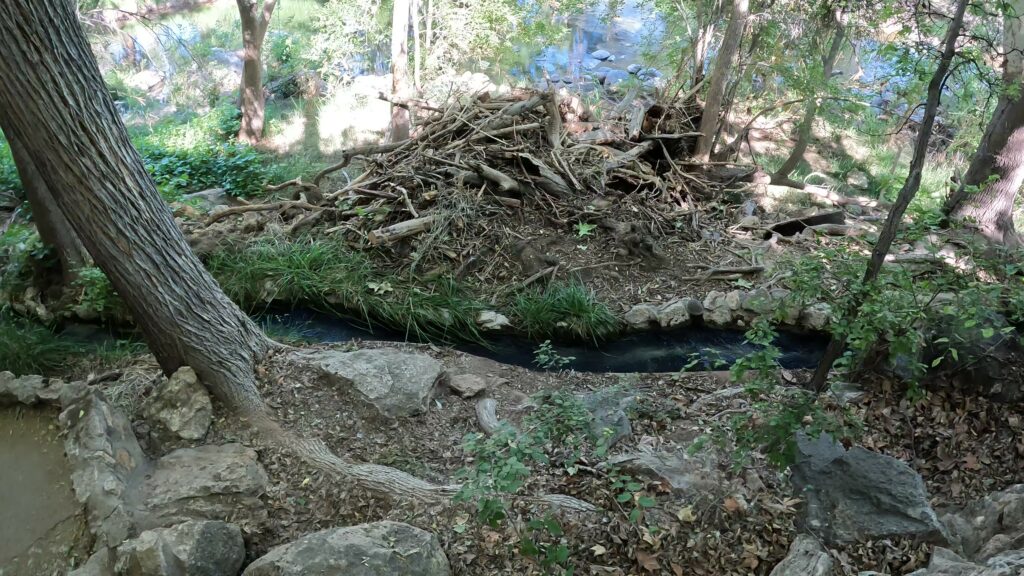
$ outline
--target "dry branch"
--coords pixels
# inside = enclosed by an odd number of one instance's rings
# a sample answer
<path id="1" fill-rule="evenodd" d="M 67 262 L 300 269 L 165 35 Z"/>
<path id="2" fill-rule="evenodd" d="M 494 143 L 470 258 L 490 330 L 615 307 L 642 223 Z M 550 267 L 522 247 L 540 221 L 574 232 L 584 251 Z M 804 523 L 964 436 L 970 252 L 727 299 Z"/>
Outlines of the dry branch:
<path id="1" fill-rule="evenodd" d="M 369 233 L 368 240 L 371 245 L 384 245 L 389 244 L 397 240 L 418 234 L 429 230 L 435 221 L 435 216 L 426 216 L 402 222 L 375 230 Z"/>

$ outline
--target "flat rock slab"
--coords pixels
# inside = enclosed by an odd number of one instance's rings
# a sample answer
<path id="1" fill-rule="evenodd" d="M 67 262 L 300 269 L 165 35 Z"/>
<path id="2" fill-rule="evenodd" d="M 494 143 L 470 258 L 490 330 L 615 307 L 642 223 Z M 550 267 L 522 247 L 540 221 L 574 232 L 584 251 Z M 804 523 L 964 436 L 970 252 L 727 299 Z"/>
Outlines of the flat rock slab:
<path id="1" fill-rule="evenodd" d="M 59 382 L 52 386 L 42 376 L 34 375 L 16 377 L 10 372 L 0 372 L 0 406 L 25 405 L 33 405 L 51 402 L 58 399 L 61 386 Z"/>
<path id="2" fill-rule="evenodd" d="M 311 534 L 272 549 L 247 567 L 242 576 L 450 576 L 449 563 L 437 539 L 434 535 L 409 525 L 395 522 L 384 521 L 369 524 L 325 530 Z"/>
<path id="3" fill-rule="evenodd" d="M 931 506 L 923 480 L 915 471 L 899 460 L 858 447 L 847 450 L 825 433 L 815 440 L 800 433 L 797 438 L 797 460 L 792 469 L 792 482 L 806 502 L 803 521 L 810 531 L 832 545 L 848 544 L 864 540 L 898 536 L 914 538 L 927 542 L 945 544 L 947 540 L 945 530 Z"/>
<path id="4" fill-rule="evenodd" d="M 620 455 L 610 459 L 609 464 L 620 466 L 633 473 L 664 482 L 675 492 L 683 494 L 705 493 L 719 488 L 726 483 L 718 471 L 714 457 L 707 454 L 690 455 L 681 450 L 674 452 L 639 452 Z"/>
<path id="5" fill-rule="evenodd" d="M 440 362 L 426 354 L 382 348 L 346 352 L 327 350 L 300 353 L 298 357 L 316 365 L 328 382 L 341 388 L 351 390 L 359 400 L 372 407 L 383 417 L 392 418 L 415 415 L 425 412 L 438 384 L 444 377 L 444 368 Z"/>

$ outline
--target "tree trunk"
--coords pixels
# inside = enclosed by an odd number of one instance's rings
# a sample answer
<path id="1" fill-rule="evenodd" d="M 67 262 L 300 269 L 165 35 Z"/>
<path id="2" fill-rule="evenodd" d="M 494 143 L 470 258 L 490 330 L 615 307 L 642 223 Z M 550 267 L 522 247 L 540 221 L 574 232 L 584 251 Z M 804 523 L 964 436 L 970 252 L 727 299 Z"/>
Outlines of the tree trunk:
<path id="1" fill-rule="evenodd" d="M 704 80 L 704 68 L 714 31 L 715 23 L 717 19 L 719 10 L 719 0 L 698 0 L 696 10 L 696 36 L 693 41 L 692 66 L 692 81 L 691 88 L 696 87 Z"/>
<path id="2" fill-rule="evenodd" d="M 403 102 L 407 99 L 408 73 L 408 47 L 410 0 L 394 0 L 393 5 L 391 48 L 392 102 Z M 391 125 L 390 142 L 398 142 L 409 138 L 410 132 L 410 121 L 408 109 L 392 104 L 391 111 Z"/>
<path id="3" fill-rule="evenodd" d="M 1013 221 L 1013 208 L 1019 190 L 1024 183 L 1024 97 L 1019 89 L 1003 92 L 960 186 L 947 201 L 945 211 L 950 220 L 963 222 L 977 228 L 981 234 L 993 242 L 1015 246 L 1021 243 Z M 1006 55 L 1004 63 L 1003 86 L 1020 86 L 1024 76 L 1024 25 L 1020 15 L 1024 13 L 1024 0 L 1016 0 L 1005 17 L 1003 51 Z"/>
<path id="4" fill-rule="evenodd" d="M 956 44 L 963 22 L 965 10 L 969 0 L 958 0 L 955 13 L 949 25 L 944 41 L 944 46 L 940 62 L 928 85 L 926 105 L 907 179 L 900 191 L 896 201 L 889 213 L 873 249 L 865 274 L 857 290 L 840 316 L 846 322 L 855 319 L 868 291 L 877 279 L 906 210 L 920 186 L 923 168 L 930 138 L 940 100 L 942 88 L 952 60 L 956 51 Z M 846 337 L 833 337 L 830 341 L 808 387 L 818 392 L 823 391 L 833 364 L 839 358 L 846 346 Z"/>
<path id="5" fill-rule="evenodd" d="M 254 366 L 273 345 L 246 316 L 227 298 L 190 249 L 131 144 L 69 1 L 63 0 L 7 0 L 0 4 L 0 103 L 4 133 L 12 136 L 33 162 L 48 190 L 93 258 L 126 303 L 162 369 L 168 374 L 183 366 L 190 365 L 223 403 L 241 412 L 259 412 L 263 406 L 255 384 Z"/>
<path id="6" fill-rule="evenodd" d="M 262 137 L 264 128 L 265 100 L 262 83 L 262 49 L 269 22 L 277 0 L 264 0 L 261 10 L 258 0 L 236 0 L 240 13 L 243 41 L 243 67 L 241 83 L 241 124 L 238 136 L 238 141 L 250 144 L 258 143 Z"/>
<path id="7" fill-rule="evenodd" d="M 694 156 L 701 161 L 708 161 L 715 132 L 717 131 L 725 88 L 736 55 L 739 47 L 749 10 L 749 0 L 733 0 L 732 13 L 710 77 L 710 83 L 700 126 L 700 135 Z"/>
<path id="8" fill-rule="evenodd" d="M 804 158 L 804 154 L 811 140 L 813 126 L 820 104 L 820 98 L 813 97 L 808 100 L 804 116 L 798 129 L 797 141 L 789 156 L 773 176 L 773 180 L 783 181 L 789 179 L 790 175 Z M 842 24 L 837 14 L 834 20 L 836 29 L 829 50 L 822 58 L 823 90 L 827 92 L 827 88 L 832 76 L 833 68 L 845 39 L 845 28 Z"/>
<path id="9" fill-rule="evenodd" d="M 410 10 L 412 17 L 413 34 L 414 44 L 413 54 L 414 68 L 414 88 L 418 96 L 421 90 L 421 60 L 422 56 L 421 51 L 420 22 L 420 4 L 419 0 L 411 0 L 411 5 Z"/>
<path id="10" fill-rule="evenodd" d="M 32 211 L 32 216 L 41 240 L 56 251 L 60 262 L 62 277 L 65 284 L 71 283 L 75 278 L 77 270 L 89 264 L 90 260 L 88 254 L 51 194 L 46 184 L 31 158 L 14 135 L 5 133 L 7 138 L 18 173 Z M 0 116 L 0 122 L 7 123 Z"/>

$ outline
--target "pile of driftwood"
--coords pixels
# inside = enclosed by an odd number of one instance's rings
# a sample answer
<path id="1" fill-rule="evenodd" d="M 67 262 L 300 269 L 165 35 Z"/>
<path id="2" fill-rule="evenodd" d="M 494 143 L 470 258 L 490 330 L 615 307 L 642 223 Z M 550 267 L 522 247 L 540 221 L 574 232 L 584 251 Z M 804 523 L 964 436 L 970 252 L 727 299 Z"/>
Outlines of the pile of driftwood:
<path id="1" fill-rule="evenodd" d="M 346 150 L 341 162 L 320 172 L 309 183 L 298 179 L 270 187 L 271 191 L 292 190 L 291 201 L 235 207 L 210 217 L 210 223 L 244 211 L 279 210 L 292 222 L 288 230 L 294 234 L 315 225 L 364 245 L 402 245 L 404 240 L 418 237 L 414 251 L 422 257 L 425 248 L 459 261 L 466 259 L 468 242 L 482 242 L 495 233 L 517 235 L 508 226 L 513 222 L 566 228 L 600 220 L 594 207 L 624 205 L 654 226 L 668 226 L 674 215 L 688 211 L 690 198 L 704 194 L 707 184 L 698 164 L 688 160 L 698 135 L 693 127 L 700 110 L 685 106 L 666 106 L 639 98 L 589 104 L 575 96 L 550 92 L 522 91 L 496 98 L 485 94 L 459 99 L 442 107 L 421 103 L 403 104 L 421 115 L 409 140 Z M 344 183 L 338 173 L 359 157 L 365 168 L 356 178 Z"/>

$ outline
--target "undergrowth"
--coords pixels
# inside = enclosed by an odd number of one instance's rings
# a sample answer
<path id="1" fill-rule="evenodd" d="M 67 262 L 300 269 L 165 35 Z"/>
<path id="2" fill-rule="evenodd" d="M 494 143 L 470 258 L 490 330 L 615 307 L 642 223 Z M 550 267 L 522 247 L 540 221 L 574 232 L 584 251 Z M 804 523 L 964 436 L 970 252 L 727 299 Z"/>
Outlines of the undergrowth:
<path id="1" fill-rule="evenodd" d="M 206 265 L 229 296 L 238 303 L 253 310 L 275 303 L 301 304 L 338 315 L 354 316 L 364 321 L 372 328 L 376 325 L 404 332 L 408 338 L 437 342 L 472 341 L 483 342 L 475 321 L 485 305 L 470 296 L 452 279 L 443 278 L 426 287 L 414 280 L 378 271 L 366 256 L 332 240 L 306 239 L 292 242 L 278 239 L 261 239 L 239 249 L 226 249 L 211 256 Z"/>
<path id="2" fill-rule="evenodd" d="M 598 300 L 594 292 L 577 280 L 566 283 L 553 283 L 545 288 L 524 291 L 515 298 L 510 311 L 517 325 L 526 332 L 529 337 L 538 340 L 556 337 L 566 337 L 597 342 L 615 334 L 620 328 L 620 324 L 614 313 L 603 303 Z"/>
<path id="3" fill-rule="evenodd" d="M 130 358 L 146 351 L 145 345 L 136 340 L 119 340 L 92 342 L 65 336 L 44 325 L 14 315 L 0 310 L 0 371 L 9 371 L 17 375 L 38 374 L 48 376 L 66 376 L 85 364 L 102 367 L 116 365 L 126 362 Z"/>

